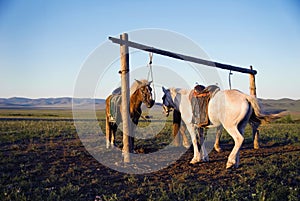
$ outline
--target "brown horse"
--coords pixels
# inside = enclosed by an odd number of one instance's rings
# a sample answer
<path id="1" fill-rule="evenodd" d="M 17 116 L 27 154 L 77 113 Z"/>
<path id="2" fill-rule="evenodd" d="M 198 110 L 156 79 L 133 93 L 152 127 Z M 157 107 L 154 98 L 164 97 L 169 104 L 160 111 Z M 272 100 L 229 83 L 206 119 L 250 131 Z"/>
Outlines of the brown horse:
<path id="1" fill-rule="evenodd" d="M 142 112 L 141 106 L 143 102 L 149 109 L 153 106 L 155 102 L 152 97 L 152 89 L 150 85 L 152 83 L 145 80 L 136 80 L 132 85 L 130 89 L 130 117 L 134 125 L 137 125 Z M 120 93 L 117 92 L 117 94 L 113 94 L 107 97 L 106 102 L 106 148 L 115 147 L 115 138 L 118 125 L 122 120 L 120 110 L 120 100 L 118 103 L 114 103 L 117 109 L 117 114 L 111 114 L 111 100 L 116 96 L 120 96 Z M 130 145 L 130 152 L 133 152 L 134 142 L 132 133 L 129 137 Z M 115 118 L 112 117 L 115 116 Z"/>

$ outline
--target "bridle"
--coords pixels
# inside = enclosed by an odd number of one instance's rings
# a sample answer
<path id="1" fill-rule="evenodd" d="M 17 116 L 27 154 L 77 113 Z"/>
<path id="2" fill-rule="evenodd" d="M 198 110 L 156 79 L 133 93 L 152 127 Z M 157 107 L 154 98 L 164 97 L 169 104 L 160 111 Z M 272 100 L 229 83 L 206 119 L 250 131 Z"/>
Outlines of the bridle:
<path id="1" fill-rule="evenodd" d="M 166 114 L 167 117 L 169 114 L 173 109 L 178 110 L 178 108 L 172 99 L 170 95 L 166 94 L 168 93 L 170 92 L 165 93 L 162 99 L 163 99 L 163 109 Z"/>
<path id="2" fill-rule="evenodd" d="M 145 85 L 147 86 L 143 86 L 146 87 L 146 90 L 142 90 L 142 89 L 144 87 L 140 87 L 139 89 L 141 93 L 143 98 L 142 102 L 147 105 L 149 105 L 147 104 L 151 105 L 151 101 L 152 93 L 151 95 L 152 89 L 149 85 Z M 148 96 L 150 93 L 150 97 L 148 100 Z"/>

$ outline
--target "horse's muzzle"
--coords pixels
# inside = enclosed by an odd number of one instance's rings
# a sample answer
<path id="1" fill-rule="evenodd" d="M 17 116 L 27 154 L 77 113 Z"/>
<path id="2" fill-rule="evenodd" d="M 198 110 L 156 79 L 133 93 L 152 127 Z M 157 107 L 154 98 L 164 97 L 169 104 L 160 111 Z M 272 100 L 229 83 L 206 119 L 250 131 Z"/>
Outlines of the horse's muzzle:
<path id="1" fill-rule="evenodd" d="M 168 107 L 164 105 L 162 106 L 163 108 L 163 110 L 167 118 L 169 115 L 169 114 L 172 110 L 173 109 Z"/>
<path id="2" fill-rule="evenodd" d="M 155 101 L 153 100 L 151 100 L 150 103 L 147 104 L 147 107 L 150 108 L 154 105 Z"/>

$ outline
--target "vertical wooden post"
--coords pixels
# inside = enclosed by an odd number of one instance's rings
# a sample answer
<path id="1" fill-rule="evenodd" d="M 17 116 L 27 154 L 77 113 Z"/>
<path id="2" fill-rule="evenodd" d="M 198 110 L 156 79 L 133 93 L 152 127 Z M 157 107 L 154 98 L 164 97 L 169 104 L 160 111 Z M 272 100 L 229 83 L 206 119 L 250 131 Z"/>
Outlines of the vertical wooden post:
<path id="1" fill-rule="evenodd" d="M 126 163 L 130 162 L 130 152 L 129 154 L 130 148 L 129 138 L 130 132 L 130 128 L 129 101 L 129 50 L 127 45 L 122 45 L 120 46 L 121 58 L 121 71 L 120 69 L 121 77 L 121 91 L 122 99 L 121 108 L 123 127 L 123 149 L 124 163 Z M 128 34 L 126 33 L 122 33 L 124 34 L 120 35 L 120 39 L 128 41 Z"/>
<path id="2" fill-rule="evenodd" d="M 252 95 L 256 97 L 256 88 L 255 79 L 255 75 L 251 74 L 250 75 L 250 95 Z M 250 66 L 250 69 L 253 70 L 253 68 L 254 67 Z"/>
<path id="3" fill-rule="evenodd" d="M 257 129 L 255 125 L 255 128 L 252 128 L 253 141 L 254 145 L 254 149 L 259 149 L 259 132 L 258 127 Z M 250 74 L 250 95 L 257 97 L 256 91 L 255 76 L 256 75 Z M 250 66 L 250 69 L 253 70 L 253 68 L 254 67 Z"/>

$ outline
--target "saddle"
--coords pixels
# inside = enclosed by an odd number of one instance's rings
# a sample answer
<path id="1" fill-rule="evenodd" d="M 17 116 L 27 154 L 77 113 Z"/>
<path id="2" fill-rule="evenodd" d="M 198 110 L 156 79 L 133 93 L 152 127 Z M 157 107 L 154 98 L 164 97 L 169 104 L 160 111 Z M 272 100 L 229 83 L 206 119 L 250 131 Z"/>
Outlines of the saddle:
<path id="1" fill-rule="evenodd" d="M 191 91 L 190 96 L 190 98 L 192 106 L 193 115 L 192 119 L 192 123 L 197 125 L 197 127 L 205 127 L 209 125 L 210 125 L 210 123 L 208 115 L 208 104 L 210 100 L 212 95 L 211 91 L 207 88 L 202 89 L 204 90 L 199 91 L 199 89 L 195 89 Z"/>
<path id="2" fill-rule="evenodd" d="M 113 122 L 113 123 L 117 122 L 118 118 L 119 120 L 120 115 L 120 111 L 119 107 L 121 103 L 121 95 L 112 95 L 110 100 L 109 115 L 109 122 Z"/>

